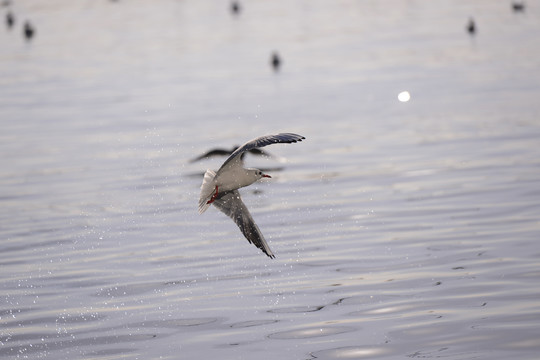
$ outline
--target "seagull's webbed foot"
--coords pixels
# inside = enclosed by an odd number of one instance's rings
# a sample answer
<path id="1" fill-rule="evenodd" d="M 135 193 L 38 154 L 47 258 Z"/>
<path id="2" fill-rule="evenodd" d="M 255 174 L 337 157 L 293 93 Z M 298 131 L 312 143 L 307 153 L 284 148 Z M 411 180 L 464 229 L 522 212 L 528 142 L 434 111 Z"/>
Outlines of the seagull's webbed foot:
<path id="1" fill-rule="evenodd" d="M 218 194 L 218 186 L 216 186 L 215 191 L 216 192 L 212 195 L 211 199 L 206 203 L 209 204 L 213 203 L 216 198 L 217 198 Z"/>

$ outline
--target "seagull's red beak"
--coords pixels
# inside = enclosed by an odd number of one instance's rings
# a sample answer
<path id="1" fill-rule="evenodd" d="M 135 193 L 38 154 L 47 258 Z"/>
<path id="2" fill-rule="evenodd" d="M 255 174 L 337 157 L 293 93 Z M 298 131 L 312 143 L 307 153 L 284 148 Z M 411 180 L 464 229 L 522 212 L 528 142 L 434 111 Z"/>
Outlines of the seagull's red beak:
<path id="1" fill-rule="evenodd" d="M 266 174 L 263 174 L 262 177 L 271 178 L 271 176 Z"/>

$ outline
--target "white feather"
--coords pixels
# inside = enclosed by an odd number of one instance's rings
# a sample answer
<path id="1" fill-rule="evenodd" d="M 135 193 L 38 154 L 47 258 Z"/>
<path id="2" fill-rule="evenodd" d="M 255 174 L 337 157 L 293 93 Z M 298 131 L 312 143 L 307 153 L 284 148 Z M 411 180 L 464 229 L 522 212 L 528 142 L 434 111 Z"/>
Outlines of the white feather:
<path id="1" fill-rule="evenodd" d="M 198 210 L 200 214 L 204 213 L 208 208 L 211 204 L 207 203 L 211 199 L 215 192 L 216 183 L 215 178 L 217 173 L 212 170 L 207 170 L 204 176 L 203 182 L 201 186 L 201 189 Z"/>

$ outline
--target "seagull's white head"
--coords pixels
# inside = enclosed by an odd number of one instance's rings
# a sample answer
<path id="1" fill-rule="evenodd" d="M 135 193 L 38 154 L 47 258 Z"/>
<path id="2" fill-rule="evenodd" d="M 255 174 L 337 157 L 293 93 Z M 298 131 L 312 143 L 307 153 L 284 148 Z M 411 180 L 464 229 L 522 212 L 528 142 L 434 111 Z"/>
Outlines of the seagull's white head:
<path id="1" fill-rule="evenodd" d="M 261 179 L 262 178 L 266 177 L 267 178 L 271 178 L 271 176 L 263 173 L 261 170 L 257 169 L 247 169 L 248 173 L 252 176 L 253 176 L 254 180 L 253 182 L 254 182 Z"/>

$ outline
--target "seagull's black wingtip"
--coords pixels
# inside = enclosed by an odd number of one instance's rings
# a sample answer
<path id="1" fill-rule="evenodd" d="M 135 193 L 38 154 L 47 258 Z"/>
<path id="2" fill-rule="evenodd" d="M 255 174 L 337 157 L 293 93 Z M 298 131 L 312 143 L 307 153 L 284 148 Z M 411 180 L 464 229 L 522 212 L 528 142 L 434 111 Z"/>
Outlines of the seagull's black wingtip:
<path id="1" fill-rule="evenodd" d="M 290 141 L 290 143 L 294 143 L 299 142 L 306 139 L 304 138 L 306 137 L 297 134 L 291 133 L 287 133 L 283 135 L 286 135 L 291 136 L 296 138 L 292 138 L 288 141 Z"/>

